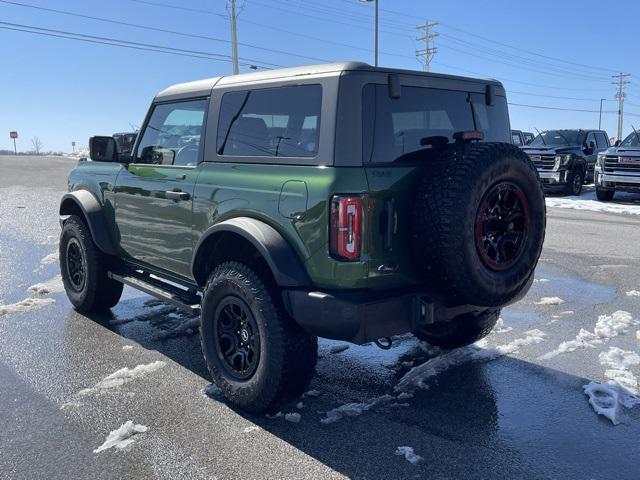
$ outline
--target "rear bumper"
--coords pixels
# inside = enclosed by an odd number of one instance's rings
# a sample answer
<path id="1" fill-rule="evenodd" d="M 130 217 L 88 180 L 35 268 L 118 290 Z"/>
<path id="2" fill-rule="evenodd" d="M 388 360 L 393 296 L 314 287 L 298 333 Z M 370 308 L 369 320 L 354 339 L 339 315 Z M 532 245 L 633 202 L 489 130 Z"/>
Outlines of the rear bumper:
<path id="1" fill-rule="evenodd" d="M 415 293 L 408 293 L 384 297 L 378 292 L 359 292 L 335 294 L 316 291 L 300 290 L 284 290 L 283 296 L 286 309 L 299 325 L 308 332 L 317 336 L 360 344 L 382 338 L 414 331 L 434 321 L 434 302 L 427 296 Z"/>

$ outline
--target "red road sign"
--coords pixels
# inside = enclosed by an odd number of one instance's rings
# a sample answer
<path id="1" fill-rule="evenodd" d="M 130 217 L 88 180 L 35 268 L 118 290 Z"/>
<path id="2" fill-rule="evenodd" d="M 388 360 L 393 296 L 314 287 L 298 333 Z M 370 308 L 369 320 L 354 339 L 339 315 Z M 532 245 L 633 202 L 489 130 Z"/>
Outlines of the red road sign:
<path id="1" fill-rule="evenodd" d="M 16 131 L 10 131 L 9 134 L 10 132 L 10 137 L 11 139 L 15 139 L 18 138 L 18 132 Z"/>

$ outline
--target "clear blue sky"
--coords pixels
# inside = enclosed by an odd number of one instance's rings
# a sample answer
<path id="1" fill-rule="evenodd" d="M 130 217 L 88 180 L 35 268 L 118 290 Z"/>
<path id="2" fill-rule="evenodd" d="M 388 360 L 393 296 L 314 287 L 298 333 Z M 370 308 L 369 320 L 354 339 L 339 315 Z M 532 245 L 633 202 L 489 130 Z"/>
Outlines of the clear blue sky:
<path id="1" fill-rule="evenodd" d="M 640 2 L 629 0 L 608 4 L 598 1 L 542 0 L 523 2 L 500 0 L 481 3 L 474 1 L 381 0 L 380 63 L 385 66 L 420 69 L 414 55 L 416 26 L 426 19 L 440 21 L 432 71 L 494 77 L 504 82 L 511 103 L 598 111 L 600 98 L 606 98 L 604 110 L 616 109 L 610 75 L 618 71 L 631 72 L 626 111 L 640 115 L 640 58 L 636 51 Z M 130 124 L 139 125 L 154 94 L 172 83 L 231 73 L 231 63 L 217 59 L 188 57 L 75 41 L 0 28 L 0 45 L 4 46 L 0 63 L 0 149 L 12 149 L 9 130 L 19 130 L 19 149 L 30 150 L 30 139 L 37 134 L 47 150 L 71 151 L 71 140 L 85 146 L 90 135 L 130 130 Z M 239 19 L 240 57 L 248 64 L 294 65 L 316 63 L 320 60 L 359 60 L 373 62 L 372 43 L 373 5 L 351 0 L 238 0 L 243 7 Z M 14 0 L 20 3 L 225 40 L 230 36 L 224 0 L 46 0 Z M 0 2 L 0 22 L 10 23 L 230 56 L 230 45 L 222 41 L 176 35 L 39 10 Z M 512 127 L 526 130 L 556 128 L 597 127 L 598 113 L 558 111 L 510 106 Z M 604 114 L 603 126 L 612 137 L 616 132 L 616 115 Z M 640 128 L 640 116 L 625 117 L 625 135 L 633 124 Z M 190 10 L 162 7 L 151 3 L 179 6 Z"/>

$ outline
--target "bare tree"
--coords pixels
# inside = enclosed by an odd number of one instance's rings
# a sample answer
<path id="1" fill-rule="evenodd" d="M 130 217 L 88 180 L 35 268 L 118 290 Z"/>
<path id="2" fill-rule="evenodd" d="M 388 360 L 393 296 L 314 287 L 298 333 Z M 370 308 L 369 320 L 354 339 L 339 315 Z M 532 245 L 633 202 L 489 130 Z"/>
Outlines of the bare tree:
<path id="1" fill-rule="evenodd" d="M 37 135 L 31 139 L 31 141 L 32 145 L 36 154 L 36 155 L 40 155 L 40 152 L 43 146 L 43 144 Z"/>

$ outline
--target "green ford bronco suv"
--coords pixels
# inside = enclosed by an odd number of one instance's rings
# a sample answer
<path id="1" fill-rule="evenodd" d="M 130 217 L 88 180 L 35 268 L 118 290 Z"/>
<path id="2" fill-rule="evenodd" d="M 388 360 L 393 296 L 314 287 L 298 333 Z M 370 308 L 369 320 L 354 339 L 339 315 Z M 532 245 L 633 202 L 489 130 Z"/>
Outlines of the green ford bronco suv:
<path id="1" fill-rule="evenodd" d="M 512 145 L 505 89 L 496 81 L 373 67 L 362 63 L 338 63 L 214 78 L 172 86 L 155 96 L 130 156 L 119 153 L 113 137 L 91 137 L 91 161 L 82 161 L 69 173 L 69 192 L 61 200 L 60 266 L 67 295 L 77 311 L 88 312 L 115 306 L 126 284 L 200 316 L 201 345 L 211 376 L 230 402 L 251 412 L 269 411 L 300 395 L 308 387 L 316 365 L 318 336 L 361 344 L 371 342 L 389 348 L 391 336 L 410 332 L 432 344 L 447 348 L 471 344 L 491 332 L 502 306 L 518 301 L 529 289 L 543 243 L 546 222 L 544 198 L 535 168 L 525 153 Z"/>

